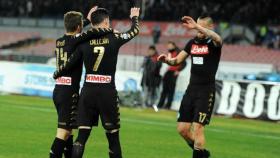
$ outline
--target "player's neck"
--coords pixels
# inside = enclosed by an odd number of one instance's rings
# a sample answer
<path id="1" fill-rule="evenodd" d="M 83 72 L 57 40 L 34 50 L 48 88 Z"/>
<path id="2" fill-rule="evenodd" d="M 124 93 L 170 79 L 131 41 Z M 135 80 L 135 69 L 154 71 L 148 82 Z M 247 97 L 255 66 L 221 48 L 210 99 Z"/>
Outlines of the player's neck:
<path id="1" fill-rule="evenodd" d="M 91 27 L 96 29 L 99 28 L 103 28 L 103 29 L 107 28 L 104 24 L 100 24 L 98 25 L 94 25 Z"/>
<path id="2" fill-rule="evenodd" d="M 65 34 L 69 36 L 73 36 L 77 34 L 77 32 L 66 32 Z"/>

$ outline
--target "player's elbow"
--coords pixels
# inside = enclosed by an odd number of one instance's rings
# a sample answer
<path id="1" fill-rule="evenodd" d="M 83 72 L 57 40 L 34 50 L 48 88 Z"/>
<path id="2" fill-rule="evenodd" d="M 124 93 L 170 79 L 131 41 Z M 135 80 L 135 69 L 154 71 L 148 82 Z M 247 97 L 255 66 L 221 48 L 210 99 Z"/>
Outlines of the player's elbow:
<path id="1" fill-rule="evenodd" d="M 223 43 L 223 39 L 219 36 L 215 39 L 215 43 L 219 46 L 221 46 Z"/>

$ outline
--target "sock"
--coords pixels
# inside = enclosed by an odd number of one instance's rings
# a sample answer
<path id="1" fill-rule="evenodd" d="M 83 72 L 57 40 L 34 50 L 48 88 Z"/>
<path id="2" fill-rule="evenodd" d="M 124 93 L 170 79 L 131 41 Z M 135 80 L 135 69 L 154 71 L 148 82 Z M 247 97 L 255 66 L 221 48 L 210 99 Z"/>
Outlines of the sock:
<path id="1" fill-rule="evenodd" d="M 71 158 L 82 158 L 83 156 L 84 151 L 85 149 L 85 145 L 80 144 L 79 142 L 75 142 L 73 145 L 72 155 Z"/>
<path id="2" fill-rule="evenodd" d="M 204 150 L 194 149 L 193 152 L 193 158 L 203 158 L 204 156 Z"/>
<path id="3" fill-rule="evenodd" d="M 186 140 L 187 143 L 189 147 L 193 150 L 194 150 L 194 142 L 189 140 Z"/>
<path id="4" fill-rule="evenodd" d="M 109 143 L 109 157 L 112 158 L 122 158 L 122 154 L 121 147 L 119 139 L 119 131 L 112 133 L 106 133 L 107 138 Z"/>
<path id="5" fill-rule="evenodd" d="M 90 135 L 91 131 L 91 129 L 79 129 L 78 135 L 76 141 L 74 142 L 79 142 L 80 144 L 85 145 Z"/>
<path id="6" fill-rule="evenodd" d="M 78 137 L 77 138 L 74 144 L 73 145 L 72 154 L 72 158 L 82 158 L 85 148 L 85 145 L 90 135 L 91 131 L 91 129 L 79 129 Z"/>
<path id="7" fill-rule="evenodd" d="M 204 152 L 203 155 L 204 157 L 202 158 L 209 158 L 211 156 L 210 151 L 209 151 L 205 149 L 202 151 Z"/>
<path id="8" fill-rule="evenodd" d="M 73 135 L 70 135 L 66 142 L 66 145 L 64 149 L 64 157 L 67 158 L 71 158 L 73 145 Z"/>
<path id="9" fill-rule="evenodd" d="M 51 147 L 50 153 L 49 157 L 50 155 L 50 158 L 62 158 L 63 151 L 66 144 L 67 143 L 63 140 L 58 138 L 55 138 Z"/>

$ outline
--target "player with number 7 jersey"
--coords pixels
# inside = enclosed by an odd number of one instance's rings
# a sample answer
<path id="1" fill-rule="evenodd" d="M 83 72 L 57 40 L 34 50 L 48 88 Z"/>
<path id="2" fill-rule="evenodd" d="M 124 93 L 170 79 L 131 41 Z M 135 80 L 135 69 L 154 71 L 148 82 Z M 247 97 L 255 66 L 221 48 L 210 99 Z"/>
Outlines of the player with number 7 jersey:
<path id="1" fill-rule="evenodd" d="M 138 8 L 132 8 L 130 18 L 131 16 L 132 24 L 130 30 L 124 33 L 113 33 L 105 35 L 99 38 L 94 38 L 78 46 L 76 52 L 71 56 L 69 61 L 60 69 L 54 74 L 54 78 L 62 76 L 66 73 L 74 69 L 76 64 L 83 61 L 86 71 L 84 84 L 81 93 L 79 102 L 78 117 L 79 134 L 74 146 L 72 158 L 81 158 L 83 154 L 85 145 L 88 137 L 93 126 L 97 126 L 98 124 L 99 116 L 106 133 L 109 144 L 109 151 L 110 158 L 122 158 L 119 140 L 120 117 L 118 103 L 118 97 L 115 85 L 115 77 L 117 61 L 120 47 L 135 37 L 139 32 L 139 24 L 138 20 L 140 9 Z M 96 28 L 100 28 L 104 29 L 109 28 L 110 24 L 109 19 L 109 14 L 107 10 L 99 7 L 92 15 L 92 26 Z"/>
<path id="2" fill-rule="evenodd" d="M 75 129 L 77 127 L 76 122 L 77 105 L 79 96 L 79 92 L 80 84 L 82 69 L 82 62 L 76 64 L 76 67 L 70 72 L 65 74 L 56 80 L 55 87 L 53 93 L 53 101 L 57 111 L 58 117 L 58 125 L 56 136 L 52 144 L 51 149 L 49 154 L 51 158 L 61 158 L 63 154 L 65 158 L 69 158 L 71 157 L 73 142 L 73 136 L 71 135 L 72 129 Z M 84 25 L 85 26 L 90 22 L 83 22 L 83 17 L 82 13 L 74 11 L 69 11 L 64 16 L 64 22 L 66 33 L 61 37 L 56 40 L 56 46 L 55 50 L 57 70 L 65 65 L 67 61 L 74 52 L 78 44 L 86 41 L 90 39 L 99 37 L 113 32 L 113 29 L 95 29 L 93 28 L 85 32 L 81 33 Z M 90 10 L 89 15 L 97 9 L 94 7 Z M 89 21 L 89 19 L 86 20 Z"/>
<path id="3" fill-rule="evenodd" d="M 62 104 L 69 108 L 64 107 L 64 113 L 71 113 L 73 109 L 77 108 L 75 104 L 77 104 L 79 93 L 81 76 L 82 72 L 82 62 L 77 62 L 71 72 L 64 73 L 63 75 L 56 79 L 56 82 L 53 95 L 55 105 L 62 110 Z M 57 71 L 64 66 L 70 58 L 70 56 L 74 53 L 76 48 L 79 44 L 84 42 L 90 39 L 98 38 L 104 35 L 109 34 L 113 32 L 113 30 L 109 28 L 107 29 L 98 29 L 92 28 L 87 31 L 77 34 L 70 33 L 68 32 L 61 37 L 56 40 L 56 47 L 55 51 L 56 57 L 56 65 Z M 74 115 L 69 116 L 65 114 L 59 118 L 58 127 L 60 128 L 64 128 L 68 129 L 73 127 L 75 120 Z M 68 109 L 69 112 L 66 112 L 65 108 Z M 59 112 L 62 113 L 62 111 Z"/>

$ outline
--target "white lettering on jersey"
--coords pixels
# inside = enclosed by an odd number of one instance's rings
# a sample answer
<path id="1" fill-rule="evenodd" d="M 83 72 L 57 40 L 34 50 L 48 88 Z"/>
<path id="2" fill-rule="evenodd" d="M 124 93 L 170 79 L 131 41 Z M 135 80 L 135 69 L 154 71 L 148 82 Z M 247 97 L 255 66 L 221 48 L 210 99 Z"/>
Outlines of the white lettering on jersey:
<path id="1" fill-rule="evenodd" d="M 57 79 L 56 80 L 56 85 L 66 85 L 71 86 L 72 84 L 72 78 L 70 77 L 62 77 L 64 76 L 61 77 Z"/>
<path id="2" fill-rule="evenodd" d="M 209 54 L 209 50 L 207 45 L 199 45 L 193 44 L 191 50 L 191 54 Z"/>
<path id="3" fill-rule="evenodd" d="M 93 83 L 111 83 L 111 76 L 102 75 L 98 75 L 88 74 L 86 77 L 86 82 Z"/>
<path id="4" fill-rule="evenodd" d="M 203 65 L 204 63 L 204 58 L 202 57 L 193 57 L 193 64 L 199 65 Z"/>

